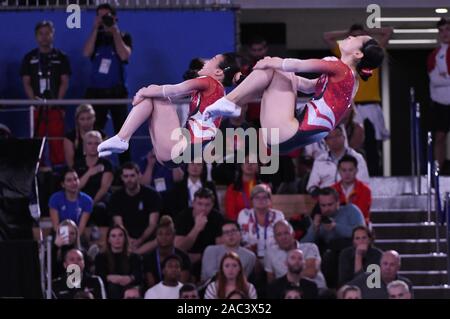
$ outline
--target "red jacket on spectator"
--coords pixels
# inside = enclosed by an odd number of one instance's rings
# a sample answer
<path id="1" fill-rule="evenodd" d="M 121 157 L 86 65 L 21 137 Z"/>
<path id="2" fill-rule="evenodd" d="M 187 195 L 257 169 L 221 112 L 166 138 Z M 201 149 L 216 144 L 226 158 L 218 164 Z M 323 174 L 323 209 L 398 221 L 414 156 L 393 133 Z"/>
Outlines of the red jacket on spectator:
<path id="1" fill-rule="evenodd" d="M 365 184 L 359 180 L 355 180 L 354 188 L 348 198 L 346 198 L 345 194 L 342 188 L 342 183 L 341 181 L 331 186 L 339 193 L 339 200 L 341 205 L 345 205 L 351 203 L 357 206 L 362 212 L 367 225 L 369 224 L 370 220 L 370 209 L 372 201 L 371 192 L 370 188 Z"/>
<path id="2" fill-rule="evenodd" d="M 225 195 L 225 217 L 230 220 L 237 221 L 237 218 L 240 211 L 245 208 L 252 208 L 252 203 L 250 197 L 251 191 L 256 184 L 256 181 L 252 181 L 248 182 L 243 182 L 243 191 L 239 191 L 234 189 L 234 184 L 228 185 Z"/>

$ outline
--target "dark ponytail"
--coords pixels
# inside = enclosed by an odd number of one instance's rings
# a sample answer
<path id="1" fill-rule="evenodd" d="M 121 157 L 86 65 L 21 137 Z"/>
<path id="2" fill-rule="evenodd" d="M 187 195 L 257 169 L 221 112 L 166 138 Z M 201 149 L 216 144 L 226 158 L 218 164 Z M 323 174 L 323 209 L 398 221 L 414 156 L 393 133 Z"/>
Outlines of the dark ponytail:
<path id="1" fill-rule="evenodd" d="M 221 55 L 224 57 L 224 61 L 218 66 L 223 70 L 224 74 L 224 78 L 222 82 L 225 87 L 234 85 L 233 81 L 235 74 L 239 72 L 240 70 L 240 65 L 239 61 L 240 57 L 236 53 L 228 52 L 230 53 L 225 53 Z"/>
<path id="2" fill-rule="evenodd" d="M 373 70 L 379 67 L 382 63 L 384 56 L 384 50 L 380 46 L 376 40 L 371 39 L 365 43 L 361 49 L 363 56 L 357 65 L 356 68 L 357 71 L 362 80 L 367 81 L 372 74 Z"/>

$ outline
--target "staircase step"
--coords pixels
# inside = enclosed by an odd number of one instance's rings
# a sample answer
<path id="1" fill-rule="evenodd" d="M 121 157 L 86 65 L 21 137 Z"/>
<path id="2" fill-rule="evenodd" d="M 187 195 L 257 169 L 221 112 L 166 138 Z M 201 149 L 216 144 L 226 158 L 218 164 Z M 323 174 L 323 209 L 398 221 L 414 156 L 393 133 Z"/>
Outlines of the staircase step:
<path id="1" fill-rule="evenodd" d="M 413 286 L 414 294 L 415 299 L 450 299 L 450 286 L 446 285 L 436 285 L 434 286 Z"/>
<path id="2" fill-rule="evenodd" d="M 391 209 L 409 209 L 422 210 L 426 211 L 428 207 L 428 199 L 426 195 L 396 195 L 392 196 L 392 193 L 379 196 L 373 195 L 372 200 L 372 210 L 384 210 L 388 211 Z M 434 210 L 434 196 L 433 194 L 431 206 L 432 210 Z"/>
<path id="3" fill-rule="evenodd" d="M 379 211 L 371 211 L 371 222 L 375 224 L 380 223 L 409 223 L 424 222 L 428 221 L 428 213 L 425 211 L 419 211 L 415 209 L 408 210 L 403 209 L 399 210 Z M 435 214 L 433 211 L 431 214 L 431 220 L 435 222 Z"/>
<path id="4" fill-rule="evenodd" d="M 448 284 L 447 271 L 435 271 L 437 270 L 429 271 L 409 271 L 399 270 L 399 274 L 411 280 L 413 285 L 422 286 L 426 286 L 441 285 Z"/>
<path id="5" fill-rule="evenodd" d="M 431 253 L 436 251 L 436 239 L 375 239 L 375 245 L 379 248 L 384 251 L 391 250 L 395 250 L 401 254 L 424 254 Z M 446 240 L 441 238 L 440 241 L 440 250 L 445 252 L 447 249 L 447 245 Z"/>
<path id="6" fill-rule="evenodd" d="M 419 238 L 423 238 L 430 239 L 435 238 L 436 234 L 436 227 L 433 222 L 429 223 L 424 222 L 422 223 L 382 223 L 372 224 L 372 228 L 374 232 L 376 238 L 381 239 L 400 239 Z M 440 238 L 445 238 L 446 233 L 446 229 L 443 225 L 439 227 L 440 233 Z"/>
<path id="7" fill-rule="evenodd" d="M 406 254 L 401 255 L 401 269 L 405 271 L 432 271 L 434 270 L 439 271 L 447 270 L 447 255 L 442 253 L 440 254 L 433 253 L 429 254 Z"/>

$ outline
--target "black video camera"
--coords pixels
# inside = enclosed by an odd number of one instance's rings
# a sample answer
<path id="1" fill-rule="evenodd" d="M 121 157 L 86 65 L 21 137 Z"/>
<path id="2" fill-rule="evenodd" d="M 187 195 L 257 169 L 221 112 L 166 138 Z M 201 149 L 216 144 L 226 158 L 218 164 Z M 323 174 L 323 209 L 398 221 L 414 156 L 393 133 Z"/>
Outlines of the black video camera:
<path id="1" fill-rule="evenodd" d="M 111 27 L 115 24 L 115 20 L 114 16 L 110 13 L 109 13 L 102 16 L 102 23 L 107 27 Z"/>

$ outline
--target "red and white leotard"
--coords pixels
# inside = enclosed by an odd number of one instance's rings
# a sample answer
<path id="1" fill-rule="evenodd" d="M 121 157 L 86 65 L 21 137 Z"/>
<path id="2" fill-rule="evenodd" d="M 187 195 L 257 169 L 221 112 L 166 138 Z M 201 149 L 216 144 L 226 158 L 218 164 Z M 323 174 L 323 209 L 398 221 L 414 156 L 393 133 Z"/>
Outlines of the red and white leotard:
<path id="1" fill-rule="evenodd" d="M 299 131 L 325 131 L 329 132 L 339 125 L 346 113 L 351 107 L 351 102 L 357 91 L 358 83 L 351 68 L 340 60 L 334 57 L 327 57 L 319 61 L 321 67 L 324 71 L 319 78 L 315 87 L 315 93 L 312 99 L 308 101 L 305 107 L 307 108 L 304 117 L 299 126 Z"/>
<path id="2" fill-rule="evenodd" d="M 213 120 L 204 121 L 202 117 L 205 109 L 219 99 L 225 95 L 225 91 L 223 85 L 218 81 L 208 76 L 202 76 L 191 81 L 197 81 L 196 86 L 201 88 L 191 94 L 191 100 L 189 108 L 189 115 L 185 127 L 190 131 L 191 144 L 198 143 L 206 143 L 214 140 L 218 128 L 221 122 L 221 118 L 219 117 Z"/>

